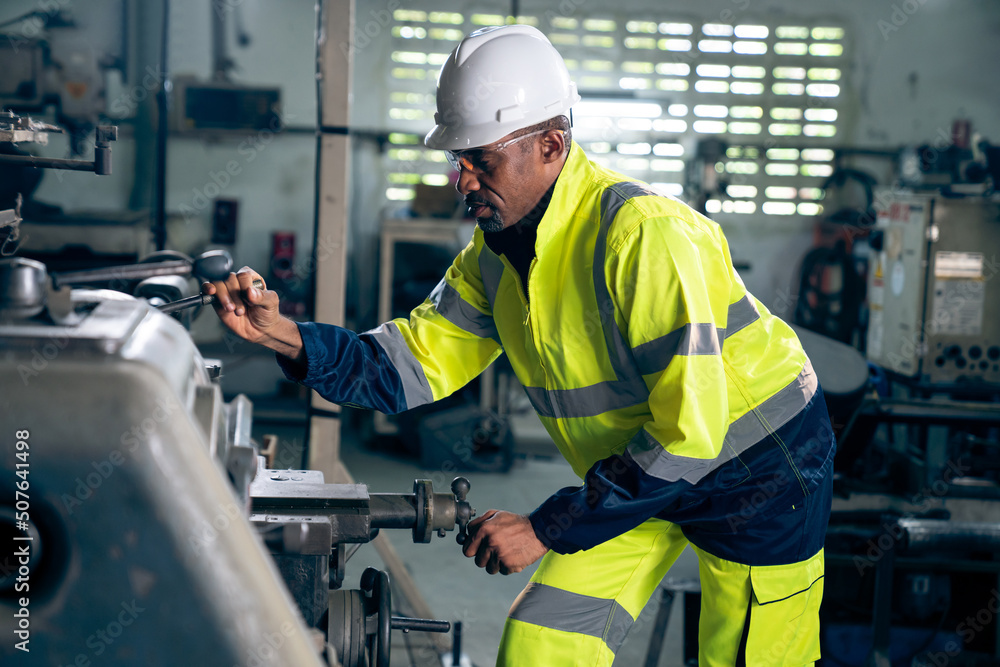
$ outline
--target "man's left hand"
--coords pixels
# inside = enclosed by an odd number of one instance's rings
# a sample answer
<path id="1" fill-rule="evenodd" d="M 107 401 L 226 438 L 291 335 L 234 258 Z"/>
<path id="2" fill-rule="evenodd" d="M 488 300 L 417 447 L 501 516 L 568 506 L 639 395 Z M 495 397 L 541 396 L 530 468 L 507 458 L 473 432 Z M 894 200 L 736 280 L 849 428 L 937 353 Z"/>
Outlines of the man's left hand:
<path id="1" fill-rule="evenodd" d="M 520 572 L 543 556 L 548 550 L 537 537 L 527 516 L 505 511 L 490 510 L 469 524 L 469 538 L 463 546 L 463 554 L 468 557 L 475 557 L 476 566 L 486 569 L 489 574 L 500 573 L 506 575 Z"/>

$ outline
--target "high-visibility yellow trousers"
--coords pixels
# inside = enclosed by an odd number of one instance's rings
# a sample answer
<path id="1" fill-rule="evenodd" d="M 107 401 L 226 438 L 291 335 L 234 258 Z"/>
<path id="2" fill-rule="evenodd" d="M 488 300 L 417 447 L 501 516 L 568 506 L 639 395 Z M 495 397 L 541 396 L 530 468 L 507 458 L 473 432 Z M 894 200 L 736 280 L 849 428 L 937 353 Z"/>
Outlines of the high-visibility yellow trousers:
<path id="1" fill-rule="evenodd" d="M 502 637 L 497 663 L 501 667 L 610 667 L 630 627 L 688 542 L 678 525 L 652 518 L 631 531 L 591 549 L 567 555 L 549 552 L 511 608 Z M 750 566 L 721 559 L 692 545 L 698 557 L 702 596 L 699 629 L 699 667 L 732 667 L 739 664 L 755 667 L 810 665 L 820 657 L 819 610 L 823 589 L 824 560 L 822 550 L 806 560 L 788 565 Z"/>

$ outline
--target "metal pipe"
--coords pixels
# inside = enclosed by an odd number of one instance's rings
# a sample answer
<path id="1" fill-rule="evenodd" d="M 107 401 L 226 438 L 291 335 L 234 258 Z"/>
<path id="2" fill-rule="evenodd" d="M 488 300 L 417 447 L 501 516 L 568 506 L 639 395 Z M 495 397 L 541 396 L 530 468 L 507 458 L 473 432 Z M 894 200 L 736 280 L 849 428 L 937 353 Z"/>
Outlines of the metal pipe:
<path id="1" fill-rule="evenodd" d="M 889 655 L 892 603 L 893 577 L 895 558 L 895 543 L 892 543 L 876 564 L 874 602 L 872 614 L 872 647 L 867 664 L 873 667 L 890 667 Z"/>
<path id="2" fill-rule="evenodd" d="M 171 84 L 169 77 L 169 44 L 170 0 L 163 0 L 163 13 L 161 39 L 160 65 L 162 76 L 156 95 L 157 118 L 154 191 L 154 209 L 153 232 L 155 251 L 164 250 L 166 243 L 166 195 L 169 95 Z"/>
<path id="3" fill-rule="evenodd" d="M 1000 524 L 988 522 L 960 522 L 937 520 L 901 518 L 897 523 L 905 532 L 905 549 L 907 553 L 931 551 L 950 550 L 1000 552 Z"/>
<path id="4" fill-rule="evenodd" d="M 395 528 L 402 529 L 411 528 L 416 524 L 417 516 L 415 494 L 390 494 L 371 494 L 369 498 L 371 528 Z"/>
<path id="5" fill-rule="evenodd" d="M 193 296 L 184 298 L 164 304 L 157 304 L 156 307 L 163 313 L 167 314 L 186 309 L 191 307 L 209 305 L 215 301 L 215 295 L 199 294 Z M 252 284 L 258 289 L 263 289 L 263 282 L 259 279 L 255 279 Z"/>
<path id="6" fill-rule="evenodd" d="M 226 18 L 225 13 L 229 11 L 230 7 L 213 3 L 211 15 L 211 44 L 213 77 L 214 81 L 229 81 L 229 71 L 233 66 L 228 54 L 227 43 Z"/>
<path id="7" fill-rule="evenodd" d="M 125 85 L 135 86 L 134 90 L 144 90 L 148 95 L 142 100 L 136 100 L 129 108 L 129 114 L 133 118 L 120 121 L 133 123 L 134 152 L 131 168 L 132 181 L 129 202 L 129 207 L 134 210 L 152 210 L 154 206 L 156 154 L 156 134 L 155 129 L 156 107 L 156 94 L 159 87 L 161 74 L 159 40 L 143 39 L 142 36 L 161 34 L 163 27 L 162 0 L 128 0 L 131 16 L 129 23 L 130 35 L 134 35 L 128 55 L 130 76 L 122 78 Z M 148 73 L 154 75 L 148 87 L 141 85 L 142 76 Z"/>
<path id="8" fill-rule="evenodd" d="M 49 158 L 26 155 L 0 155 L 0 163 L 8 163 L 19 164 L 27 167 L 38 168 L 56 169 L 94 172 L 96 169 L 96 161 L 78 160 L 59 158 Z"/>
<path id="9" fill-rule="evenodd" d="M 462 645 L 462 621 L 456 621 L 454 625 L 452 649 L 452 667 L 459 667 L 461 663 Z"/>

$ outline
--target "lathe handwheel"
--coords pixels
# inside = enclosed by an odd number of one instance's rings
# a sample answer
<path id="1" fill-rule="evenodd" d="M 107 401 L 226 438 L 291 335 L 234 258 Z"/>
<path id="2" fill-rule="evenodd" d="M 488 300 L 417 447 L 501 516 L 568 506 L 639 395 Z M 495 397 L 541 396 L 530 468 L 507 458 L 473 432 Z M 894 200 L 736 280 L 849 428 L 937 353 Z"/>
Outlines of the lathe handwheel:
<path id="1" fill-rule="evenodd" d="M 343 667 L 365 667 L 364 663 L 365 649 L 367 641 L 366 626 L 366 617 L 363 592 L 356 590 L 335 590 L 330 592 L 329 597 L 328 642 Z"/>
<path id="2" fill-rule="evenodd" d="M 374 656 L 374 667 L 390 667 L 391 629 L 392 611 L 389 578 L 386 572 L 369 567 L 363 572 L 360 584 L 363 591 L 367 598 L 366 605 L 369 618 L 374 618 L 376 625 L 376 630 L 369 638 L 369 661 L 370 665 Z"/>

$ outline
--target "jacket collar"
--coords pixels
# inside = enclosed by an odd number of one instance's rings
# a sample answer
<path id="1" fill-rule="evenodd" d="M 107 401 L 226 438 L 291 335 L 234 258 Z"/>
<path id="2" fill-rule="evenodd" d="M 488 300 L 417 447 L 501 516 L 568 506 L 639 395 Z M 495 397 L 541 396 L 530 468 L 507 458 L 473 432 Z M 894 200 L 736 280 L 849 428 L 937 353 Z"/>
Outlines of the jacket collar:
<path id="1" fill-rule="evenodd" d="M 585 190 L 589 188 L 594 179 L 595 169 L 580 146 L 574 141 L 571 145 L 570 152 L 556 181 L 551 199 L 537 229 L 536 251 L 542 248 L 564 231 L 578 214 L 577 210 L 586 203 Z"/>

